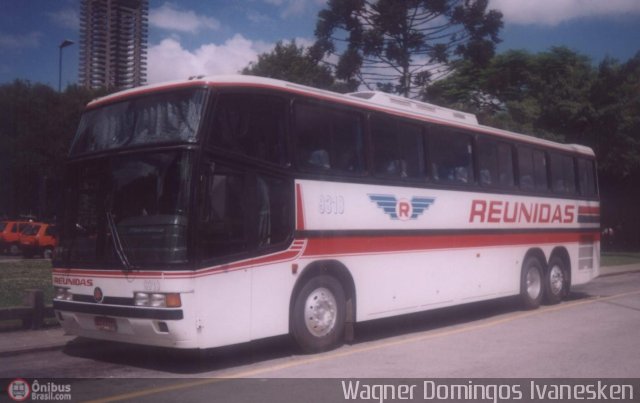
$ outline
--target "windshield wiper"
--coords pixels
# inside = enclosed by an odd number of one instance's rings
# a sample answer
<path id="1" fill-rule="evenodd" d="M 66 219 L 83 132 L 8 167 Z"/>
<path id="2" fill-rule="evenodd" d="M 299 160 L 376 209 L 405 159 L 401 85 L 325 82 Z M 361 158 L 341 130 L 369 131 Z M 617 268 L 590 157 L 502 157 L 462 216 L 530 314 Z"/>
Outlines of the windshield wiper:
<path id="1" fill-rule="evenodd" d="M 129 261 L 124 250 L 124 248 L 111 212 L 107 210 L 106 216 L 108 227 L 112 236 L 113 243 L 114 249 L 123 266 L 124 266 L 127 271 L 131 270 L 133 267 Z"/>

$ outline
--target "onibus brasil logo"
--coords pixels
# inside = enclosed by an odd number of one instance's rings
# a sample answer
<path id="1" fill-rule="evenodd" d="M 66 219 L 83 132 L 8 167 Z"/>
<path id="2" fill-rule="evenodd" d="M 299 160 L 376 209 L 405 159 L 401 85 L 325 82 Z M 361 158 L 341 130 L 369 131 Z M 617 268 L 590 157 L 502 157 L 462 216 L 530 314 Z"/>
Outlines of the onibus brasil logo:
<path id="1" fill-rule="evenodd" d="M 7 391 L 10 398 L 15 401 L 21 402 L 27 400 L 31 392 L 30 386 L 28 382 L 23 379 L 19 378 L 12 381 L 8 386 Z"/>
<path id="2" fill-rule="evenodd" d="M 403 221 L 416 219 L 435 202 L 435 198 L 429 197 L 414 196 L 410 199 L 402 198 L 398 199 L 395 195 L 385 194 L 368 194 L 369 198 L 393 220 L 399 220 Z"/>
<path id="3" fill-rule="evenodd" d="M 10 382 L 7 388 L 7 393 L 10 398 L 15 401 L 22 402 L 30 398 L 30 400 L 48 401 L 55 400 L 68 401 L 72 400 L 71 395 L 71 385 L 69 384 L 58 383 L 57 381 L 48 381 L 42 382 L 36 379 L 31 382 L 21 378 L 17 378 Z"/>

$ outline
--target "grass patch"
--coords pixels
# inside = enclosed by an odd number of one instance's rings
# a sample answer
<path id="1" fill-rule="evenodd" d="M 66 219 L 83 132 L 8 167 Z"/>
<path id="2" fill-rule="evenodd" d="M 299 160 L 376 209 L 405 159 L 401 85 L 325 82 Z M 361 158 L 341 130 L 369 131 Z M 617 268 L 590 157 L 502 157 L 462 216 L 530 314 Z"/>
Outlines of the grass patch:
<path id="1" fill-rule="evenodd" d="M 616 266 L 621 265 L 636 264 L 640 263 L 640 252 L 615 252 L 601 252 L 601 266 Z"/>
<path id="2" fill-rule="evenodd" d="M 0 308 L 12 306 L 20 306 L 24 305 L 24 290 L 33 288 L 42 289 L 44 293 L 44 299 L 45 305 L 51 304 L 53 296 L 51 266 L 51 262 L 47 260 L 22 260 L 20 261 L 10 261 L 6 262 L 0 261 Z"/>

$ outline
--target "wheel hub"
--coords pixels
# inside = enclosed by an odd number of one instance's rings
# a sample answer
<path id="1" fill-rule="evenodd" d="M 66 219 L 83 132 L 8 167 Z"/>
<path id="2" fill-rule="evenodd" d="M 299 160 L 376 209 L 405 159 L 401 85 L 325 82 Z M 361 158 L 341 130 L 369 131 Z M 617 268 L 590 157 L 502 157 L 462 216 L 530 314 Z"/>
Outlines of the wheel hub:
<path id="1" fill-rule="evenodd" d="M 335 327 L 337 316 L 337 305 L 336 300 L 333 294 L 329 289 L 323 287 L 317 289 L 310 293 L 306 300 L 305 309 L 305 323 L 307 328 L 311 334 L 317 337 L 322 337 L 328 334 Z"/>
<path id="2" fill-rule="evenodd" d="M 551 268 L 549 275 L 550 283 L 550 288 L 551 292 L 555 295 L 559 295 L 563 287 L 564 279 L 563 270 L 558 266 L 556 265 Z"/>
<path id="3" fill-rule="evenodd" d="M 532 299 L 536 299 L 540 295 L 541 289 L 541 280 L 540 273 L 536 270 L 532 270 L 527 271 L 526 282 L 526 287 L 528 295 Z"/>

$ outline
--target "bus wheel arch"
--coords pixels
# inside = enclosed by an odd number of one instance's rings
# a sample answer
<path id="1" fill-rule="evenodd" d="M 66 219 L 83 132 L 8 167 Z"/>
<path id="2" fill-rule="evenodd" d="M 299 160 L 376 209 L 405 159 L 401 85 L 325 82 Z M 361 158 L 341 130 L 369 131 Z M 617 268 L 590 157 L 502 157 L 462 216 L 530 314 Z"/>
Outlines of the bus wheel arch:
<path id="1" fill-rule="evenodd" d="M 534 309 L 538 308 L 542 301 L 544 294 L 544 287 L 545 269 L 547 265 L 546 259 L 543 251 L 537 247 L 529 250 L 525 255 L 522 264 L 520 280 L 520 299 L 523 307 L 528 310 Z"/>
<path id="2" fill-rule="evenodd" d="M 560 302 L 569 293 L 571 282 L 571 261 L 567 250 L 563 247 L 556 247 L 552 252 L 545 271 L 544 283 L 545 289 L 545 303 L 550 304 L 555 304 Z"/>
<path id="3" fill-rule="evenodd" d="M 353 324 L 355 320 L 355 284 L 351 275 L 348 270 L 341 262 L 333 260 L 327 260 L 313 262 L 304 268 L 295 285 L 290 299 L 289 324 L 290 333 L 304 352 L 317 352 L 327 350 L 340 344 L 345 340 L 350 342 L 353 337 Z M 305 302 L 314 296 L 324 298 L 325 291 L 332 295 L 326 295 L 327 301 L 333 301 L 338 304 L 336 313 L 337 317 L 336 330 L 333 334 L 324 336 L 312 335 L 303 316 L 303 311 L 309 313 L 309 307 L 304 307 Z"/>

